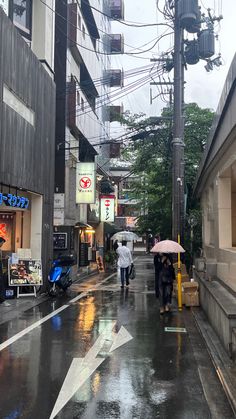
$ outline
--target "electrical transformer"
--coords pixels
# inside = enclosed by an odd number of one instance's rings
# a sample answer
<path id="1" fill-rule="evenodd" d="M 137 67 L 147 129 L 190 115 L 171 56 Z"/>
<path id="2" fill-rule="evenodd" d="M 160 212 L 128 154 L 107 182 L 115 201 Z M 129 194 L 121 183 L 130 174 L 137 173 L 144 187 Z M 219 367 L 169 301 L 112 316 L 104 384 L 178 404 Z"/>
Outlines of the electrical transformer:
<path id="1" fill-rule="evenodd" d="M 197 17 L 196 21 L 192 24 L 190 25 L 186 25 L 185 29 L 186 29 L 187 32 L 192 33 L 198 33 L 200 31 L 201 27 L 201 10 L 199 6 L 198 10 Z"/>
<path id="2" fill-rule="evenodd" d="M 190 65 L 194 65 L 198 63 L 200 58 L 199 55 L 199 45 L 198 40 L 193 40 L 191 41 L 187 41 L 184 53 L 185 53 L 185 57 L 186 63 Z"/>
<path id="3" fill-rule="evenodd" d="M 214 33 L 212 30 L 208 29 L 204 29 L 204 30 L 200 32 L 198 37 L 199 43 L 199 52 L 200 58 L 205 59 L 209 58 L 214 55 L 215 51 L 215 38 Z"/>
<path id="4" fill-rule="evenodd" d="M 181 27 L 185 28 L 186 29 L 191 27 L 195 25 L 199 15 L 198 0 L 179 0 L 178 5 L 178 16 L 180 20 Z"/>

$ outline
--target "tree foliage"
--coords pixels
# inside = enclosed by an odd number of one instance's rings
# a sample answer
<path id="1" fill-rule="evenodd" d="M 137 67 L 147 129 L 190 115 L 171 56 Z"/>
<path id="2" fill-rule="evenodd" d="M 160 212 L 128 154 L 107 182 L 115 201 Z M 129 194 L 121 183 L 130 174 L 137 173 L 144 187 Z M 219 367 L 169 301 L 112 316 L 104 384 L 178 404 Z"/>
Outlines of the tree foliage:
<path id="1" fill-rule="evenodd" d="M 123 155 L 126 160 L 130 162 L 132 173 L 136 175 L 132 190 L 133 198 L 139 199 L 139 207 L 140 215 L 137 223 L 140 234 L 151 230 L 154 234 L 160 233 L 162 239 L 171 238 L 171 223 L 172 217 L 171 213 L 172 189 L 172 154 L 171 150 L 172 130 L 172 109 L 164 108 L 162 114 L 162 118 L 153 122 L 153 119 L 145 119 L 143 115 L 131 116 L 129 113 L 125 115 L 125 122 L 131 135 L 131 139 L 125 149 Z M 197 173 L 200 161 L 207 139 L 212 122 L 214 114 L 210 109 L 202 109 L 195 103 L 190 103 L 185 106 L 185 129 L 184 133 L 185 147 L 185 188 L 188 199 L 187 202 L 187 215 L 194 211 L 199 211 L 198 204 L 193 197 L 193 188 Z"/>

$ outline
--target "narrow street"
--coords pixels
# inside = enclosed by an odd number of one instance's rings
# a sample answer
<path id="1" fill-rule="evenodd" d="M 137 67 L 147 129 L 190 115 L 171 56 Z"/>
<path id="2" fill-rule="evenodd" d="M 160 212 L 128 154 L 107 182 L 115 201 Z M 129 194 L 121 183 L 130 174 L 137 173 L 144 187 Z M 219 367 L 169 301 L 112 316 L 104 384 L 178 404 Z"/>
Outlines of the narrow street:
<path id="1" fill-rule="evenodd" d="M 198 331 L 190 309 L 184 309 L 182 313 L 177 312 L 175 298 L 171 313 L 160 316 L 154 290 L 152 256 L 139 256 L 135 262 L 137 276 L 128 289 L 121 290 L 115 274 L 107 274 L 101 281 L 101 275 L 94 276 L 82 283 L 73 285 L 67 295 L 53 300 L 49 300 L 19 315 L 19 317 L 0 325 L 0 419 L 51 419 L 55 418 L 66 419 L 110 419 L 114 418 L 131 419 L 173 418 L 184 419 L 199 418 L 203 419 L 212 418 L 226 419 L 234 417 L 212 364 L 204 343 Z"/>

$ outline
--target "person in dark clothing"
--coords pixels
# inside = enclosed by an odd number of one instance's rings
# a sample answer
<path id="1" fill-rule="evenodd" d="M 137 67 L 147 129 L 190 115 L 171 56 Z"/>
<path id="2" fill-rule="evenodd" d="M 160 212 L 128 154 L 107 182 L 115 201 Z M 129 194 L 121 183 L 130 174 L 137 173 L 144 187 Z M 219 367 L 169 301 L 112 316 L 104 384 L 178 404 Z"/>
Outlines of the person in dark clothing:
<path id="1" fill-rule="evenodd" d="M 163 314 L 165 312 L 169 312 L 172 296 L 173 286 L 173 282 L 175 279 L 175 272 L 171 256 L 167 254 L 163 254 L 161 258 L 161 262 L 159 274 L 159 290 L 160 310 L 160 314 Z"/>
<path id="2" fill-rule="evenodd" d="M 114 244 L 113 245 L 113 250 L 116 251 L 119 246 L 118 244 L 118 240 L 115 240 Z"/>
<path id="3" fill-rule="evenodd" d="M 155 275 L 155 292 L 156 298 L 159 298 L 159 277 L 160 271 L 162 267 L 161 259 L 162 257 L 161 253 L 156 253 L 154 257 L 154 261 Z"/>

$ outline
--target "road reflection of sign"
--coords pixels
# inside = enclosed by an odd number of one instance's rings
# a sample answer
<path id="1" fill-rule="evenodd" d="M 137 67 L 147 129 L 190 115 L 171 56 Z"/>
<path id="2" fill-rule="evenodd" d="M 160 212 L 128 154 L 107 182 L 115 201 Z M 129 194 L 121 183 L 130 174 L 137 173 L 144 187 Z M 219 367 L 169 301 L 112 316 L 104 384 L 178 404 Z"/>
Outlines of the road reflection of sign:
<path id="1" fill-rule="evenodd" d="M 96 173 L 95 163 L 78 163 L 77 167 L 77 171 L 76 194 L 76 203 L 83 203 L 90 204 L 95 203 L 96 180 L 95 172 Z"/>
<path id="2" fill-rule="evenodd" d="M 42 275 L 41 260 L 31 260 L 19 259 L 17 263 L 12 263 L 11 259 L 9 259 L 8 266 L 9 286 L 35 286 L 42 285 Z"/>
<path id="3" fill-rule="evenodd" d="M 67 249 L 67 233 L 53 233 L 53 244 L 54 250 Z"/>
<path id="4" fill-rule="evenodd" d="M 115 198 L 113 195 L 110 195 L 106 196 L 101 196 L 101 221 L 106 222 L 114 222 L 115 206 Z"/>

